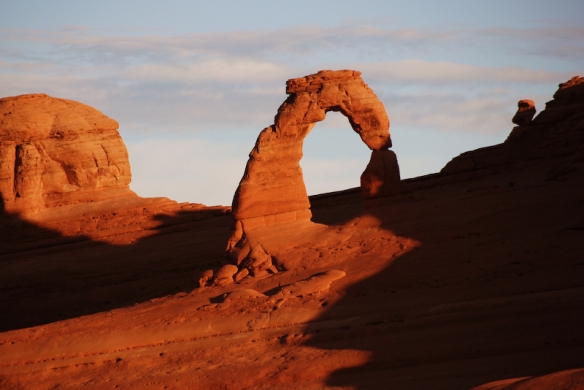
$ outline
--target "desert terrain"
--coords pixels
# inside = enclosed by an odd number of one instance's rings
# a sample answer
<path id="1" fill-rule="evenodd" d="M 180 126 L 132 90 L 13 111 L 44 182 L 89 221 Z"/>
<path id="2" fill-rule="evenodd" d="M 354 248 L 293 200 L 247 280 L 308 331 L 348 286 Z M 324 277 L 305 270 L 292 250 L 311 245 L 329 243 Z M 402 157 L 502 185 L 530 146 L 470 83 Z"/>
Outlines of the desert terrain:
<path id="1" fill-rule="evenodd" d="M 284 102 L 268 135 L 259 138 L 232 207 L 182 203 L 163 198 L 141 198 L 129 190 L 130 166 L 115 121 L 80 103 L 38 95 L 0 99 L 0 185 L 3 213 L 0 220 L 0 388 L 7 389 L 478 389 L 584 389 L 584 78 L 575 77 L 560 86 L 552 101 L 532 119 L 535 109 L 523 100 L 506 142 L 461 154 L 436 174 L 400 181 L 383 118 L 383 110 L 367 129 L 359 115 L 381 109 L 369 95 L 365 109 L 354 102 L 366 95 L 357 74 L 320 74 L 288 83 L 288 93 L 299 98 Z M 360 188 L 306 197 L 302 180 L 285 156 L 301 157 L 302 140 L 327 110 L 340 110 L 373 151 Z M 353 98 L 353 106 L 336 103 L 337 95 L 320 94 L 332 79 Z M 303 105 L 311 117 L 295 106 L 307 92 L 312 98 Z M 266 174 L 275 187 L 258 188 Z M 294 149 L 277 141 L 294 137 Z M 317 102 L 323 112 L 308 110 Z M 313 92 L 314 82 L 325 86 Z"/>

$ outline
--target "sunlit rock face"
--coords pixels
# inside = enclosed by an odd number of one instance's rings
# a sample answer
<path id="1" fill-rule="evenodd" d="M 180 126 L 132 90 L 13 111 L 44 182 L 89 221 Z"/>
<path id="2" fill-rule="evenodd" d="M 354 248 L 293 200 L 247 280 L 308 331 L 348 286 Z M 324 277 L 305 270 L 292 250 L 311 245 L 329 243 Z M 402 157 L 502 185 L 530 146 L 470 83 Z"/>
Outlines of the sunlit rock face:
<path id="1" fill-rule="evenodd" d="M 352 70 L 330 71 L 326 70 L 305 77 L 288 80 L 286 84 L 287 99 L 279 108 L 273 124 L 261 132 L 251 153 L 243 177 L 235 194 L 232 209 L 235 220 L 235 229 L 226 247 L 233 261 L 244 272 L 248 272 L 253 276 L 260 276 L 277 271 L 281 265 L 271 257 L 267 237 L 288 229 L 303 231 L 310 228 L 311 210 L 299 162 L 303 155 L 302 149 L 303 141 L 317 122 L 324 120 L 328 111 L 337 111 L 347 117 L 352 129 L 360 135 L 361 139 L 372 151 L 371 161 L 362 176 L 363 196 L 368 199 L 392 195 L 400 192 L 399 167 L 394 153 L 388 150 L 391 145 L 388 116 L 382 103 L 362 79 L 360 72 Z M 278 241 L 277 236 L 270 241 Z"/>
<path id="2" fill-rule="evenodd" d="M 288 80 L 286 90 L 289 96 L 278 110 L 274 124 L 261 132 L 252 151 L 244 175 L 233 199 L 233 212 L 236 219 L 246 225 L 267 225 L 299 220 L 309 220 L 311 216 L 308 199 L 299 162 L 302 157 L 302 145 L 305 138 L 317 122 L 324 120 L 328 111 L 338 111 L 347 117 L 353 130 L 358 133 L 365 144 L 373 151 L 388 149 L 391 145 L 389 129 L 389 120 L 382 103 L 360 77 L 361 72 L 350 70 L 322 71 L 305 77 Z"/>
<path id="3" fill-rule="evenodd" d="M 0 99 L 0 189 L 1 209 L 9 213 L 32 214 L 42 209 L 83 202 L 91 202 L 131 194 L 128 186 L 131 180 L 131 175 L 127 150 L 117 130 L 119 126 L 117 122 L 88 106 L 74 101 L 50 97 L 44 94 L 32 94 Z"/>

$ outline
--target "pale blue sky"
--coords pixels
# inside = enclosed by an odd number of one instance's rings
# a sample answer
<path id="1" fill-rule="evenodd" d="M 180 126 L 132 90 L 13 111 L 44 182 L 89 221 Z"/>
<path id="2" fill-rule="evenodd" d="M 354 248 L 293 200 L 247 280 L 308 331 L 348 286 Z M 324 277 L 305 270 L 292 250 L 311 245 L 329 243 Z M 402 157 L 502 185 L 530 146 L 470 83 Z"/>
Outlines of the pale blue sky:
<path id="1" fill-rule="evenodd" d="M 180 201 L 229 204 L 259 130 L 273 123 L 274 113 L 285 98 L 284 81 L 325 69 L 358 69 L 384 103 L 391 121 L 391 134 L 404 178 L 438 171 L 449 159 L 467 150 L 504 141 L 511 128 L 517 100 L 531 97 L 540 111 L 561 82 L 584 72 L 584 0 L 560 1 L 287 1 L 27 1 L 0 1 L 0 96 L 39 92 L 88 103 L 120 122 L 120 131 L 129 149 L 134 179 L 131 187 L 141 196 L 166 196 Z M 329 115 L 306 139 L 302 164 L 309 194 L 358 186 L 359 176 L 368 161 L 369 152 L 341 115 Z"/>

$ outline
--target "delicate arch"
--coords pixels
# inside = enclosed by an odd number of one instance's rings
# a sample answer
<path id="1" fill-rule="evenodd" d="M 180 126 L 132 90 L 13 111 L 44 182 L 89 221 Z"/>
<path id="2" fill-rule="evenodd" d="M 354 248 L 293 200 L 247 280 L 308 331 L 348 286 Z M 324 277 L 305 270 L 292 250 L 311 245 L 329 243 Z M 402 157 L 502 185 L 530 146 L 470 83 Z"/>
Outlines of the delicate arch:
<path id="1" fill-rule="evenodd" d="M 261 132 L 251 153 L 242 179 L 233 199 L 233 213 L 236 220 L 242 222 L 244 227 L 249 228 L 299 220 L 309 220 L 311 216 L 309 202 L 299 162 L 303 155 L 302 150 L 303 140 L 318 121 L 322 121 L 328 111 L 339 111 L 347 117 L 354 131 L 358 133 L 365 144 L 374 151 L 383 150 L 390 147 L 389 119 L 382 103 L 360 77 L 361 72 L 350 70 L 322 71 L 305 77 L 288 80 L 286 84 L 286 91 L 289 95 L 285 102 L 279 107 L 274 124 Z"/>

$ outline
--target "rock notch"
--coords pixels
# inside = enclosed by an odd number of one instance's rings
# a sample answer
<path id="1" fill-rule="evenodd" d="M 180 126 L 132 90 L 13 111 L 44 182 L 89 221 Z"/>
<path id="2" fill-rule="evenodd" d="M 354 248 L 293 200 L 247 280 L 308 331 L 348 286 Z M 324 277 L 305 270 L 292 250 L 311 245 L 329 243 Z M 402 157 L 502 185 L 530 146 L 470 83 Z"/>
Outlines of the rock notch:
<path id="1" fill-rule="evenodd" d="M 31 94 L 0 99 L 0 211 L 25 215 L 31 215 L 42 209 L 83 202 L 94 201 L 133 194 L 128 187 L 131 177 L 127 150 L 118 132 L 119 123 L 88 106 L 74 101 L 56 98 L 43 94 Z"/>
<path id="2" fill-rule="evenodd" d="M 233 212 L 236 220 L 248 223 L 267 225 L 275 224 L 280 221 L 309 220 L 311 216 L 308 199 L 299 162 L 303 154 L 302 147 L 304 139 L 317 122 L 324 120 L 328 111 L 339 111 L 348 118 L 353 130 L 358 133 L 365 144 L 373 151 L 388 149 L 391 145 L 389 130 L 389 120 L 382 103 L 360 77 L 361 72 L 350 70 L 322 71 L 305 77 L 287 80 L 286 92 L 290 95 L 278 110 L 274 124 L 261 132 L 251 153 L 242 179 L 236 191 L 233 202 Z"/>

